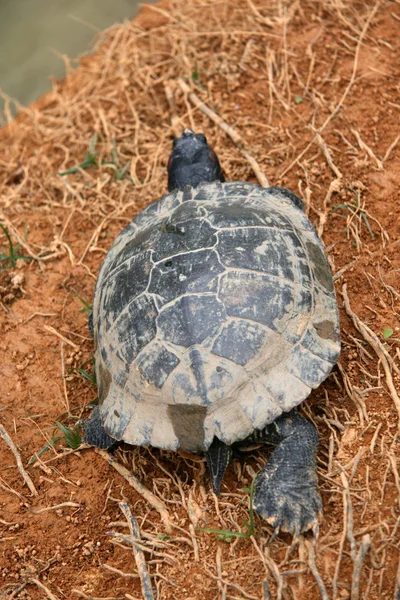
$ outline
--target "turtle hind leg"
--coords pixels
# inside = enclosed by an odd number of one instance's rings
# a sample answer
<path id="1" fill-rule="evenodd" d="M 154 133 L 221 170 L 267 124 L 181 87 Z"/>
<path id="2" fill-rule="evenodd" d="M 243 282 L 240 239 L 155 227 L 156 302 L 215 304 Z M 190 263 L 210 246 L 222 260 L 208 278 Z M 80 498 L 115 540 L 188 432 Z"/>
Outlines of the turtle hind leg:
<path id="1" fill-rule="evenodd" d="M 317 536 L 319 516 L 322 510 L 322 503 L 318 488 L 317 477 L 316 455 L 318 444 L 318 434 L 314 426 L 294 410 L 282 415 L 273 423 L 267 426 L 264 431 L 264 441 L 270 441 L 277 445 L 268 463 L 257 476 L 255 482 L 254 509 L 275 529 L 274 536 L 281 530 L 291 533 L 295 539 L 302 533 L 311 529 Z"/>
<path id="2" fill-rule="evenodd" d="M 82 421 L 83 437 L 83 442 L 102 449 L 109 449 L 119 442 L 116 439 L 107 434 L 102 425 L 98 405 L 93 410 L 89 418 L 89 419 Z"/>
<path id="3" fill-rule="evenodd" d="M 232 451 L 231 447 L 222 442 L 215 436 L 214 440 L 205 454 L 207 463 L 210 473 L 213 490 L 216 495 L 219 495 L 224 474 L 232 456 Z"/>

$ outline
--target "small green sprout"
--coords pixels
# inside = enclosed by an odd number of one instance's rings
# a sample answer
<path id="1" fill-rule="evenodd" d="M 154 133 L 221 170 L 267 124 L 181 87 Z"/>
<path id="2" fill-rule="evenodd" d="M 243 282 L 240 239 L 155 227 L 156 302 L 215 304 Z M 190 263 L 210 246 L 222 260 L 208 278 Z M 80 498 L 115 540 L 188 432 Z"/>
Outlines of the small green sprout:
<path id="1" fill-rule="evenodd" d="M 106 161 L 102 162 L 102 166 L 111 167 L 114 171 L 114 176 L 116 180 L 124 180 L 125 176 L 130 165 L 130 162 L 126 163 L 122 168 L 119 163 L 118 154 L 116 144 L 114 139 L 112 142 L 113 150 L 112 148 L 113 160 L 111 161 Z"/>
<path id="2" fill-rule="evenodd" d="M 60 177 L 78 172 L 83 169 L 86 169 L 92 166 L 102 167 L 103 166 L 113 168 L 115 179 L 120 180 L 124 179 L 131 162 L 126 163 L 123 167 L 120 166 L 115 141 L 112 142 L 113 146 L 112 154 L 114 158 L 110 161 L 99 161 L 98 157 L 99 153 L 95 151 L 95 149 L 98 139 L 97 134 L 94 134 L 90 140 L 88 153 L 80 164 L 70 168 L 65 171 L 59 173 Z"/>
<path id="3" fill-rule="evenodd" d="M 200 71 L 199 71 L 198 67 L 198 63 L 196 60 L 196 65 L 194 70 L 192 71 L 191 78 L 194 83 L 203 90 L 206 90 L 206 87 L 201 83 L 200 78 L 200 73 L 205 71 L 204 70 Z"/>
<path id="4" fill-rule="evenodd" d="M 39 451 L 29 460 L 28 465 L 32 465 L 33 464 L 46 452 L 51 448 L 55 448 L 56 444 L 63 439 L 62 436 L 57 436 L 52 438 L 48 444 L 47 444 Z"/>
<path id="5" fill-rule="evenodd" d="M 79 423 L 75 424 L 74 428 L 70 428 L 62 424 L 56 420 L 55 422 L 59 431 L 61 431 L 62 435 L 56 435 L 52 437 L 48 444 L 44 446 L 30 459 L 28 465 L 32 465 L 46 452 L 51 448 L 56 448 L 56 446 L 59 442 L 64 441 L 70 448 L 74 450 L 78 449 L 82 442 L 81 437 L 79 431 Z"/>
<path id="6" fill-rule="evenodd" d="M 385 328 L 382 333 L 384 339 L 388 339 L 392 336 L 394 332 L 392 328 Z"/>
<path id="7" fill-rule="evenodd" d="M 89 150 L 88 154 L 84 158 L 83 162 L 76 166 L 59 173 L 60 176 L 64 176 L 66 175 L 75 173 L 80 171 L 80 170 L 88 168 L 92 166 L 98 166 L 98 153 L 94 151 L 98 138 L 97 134 L 94 134 L 90 139 L 89 146 Z"/>
<path id="8" fill-rule="evenodd" d="M 80 301 L 83 305 L 83 307 L 79 308 L 79 312 L 85 312 L 89 316 L 92 311 L 92 305 L 80 296 L 77 293 L 76 296 Z"/>
<path id="9" fill-rule="evenodd" d="M 87 380 L 93 385 L 96 386 L 96 378 L 94 370 L 93 369 L 91 373 L 89 373 L 85 370 L 81 368 L 78 368 L 77 371 Z"/>
<path id="10" fill-rule="evenodd" d="M 336 206 L 332 207 L 331 212 L 335 212 L 341 209 L 347 209 L 351 211 L 355 214 L 359 212 L 361 217 L 364 222 L 371 237 L 373 239 L 376 237 L 371 227 L 365 211 L 361 208 L 359 204 L 341 204 Z"/>
<path id="11" fill-rule="evenodd" d="M 7 239 L 8 243 L 8 254 L 4 253 L 0 253 L 0 262 L 6 261 L 6 266 L 0 266 L 0 268 L 15 268 L 17 260 L 20 259 L 29 261 L 36 260 L 32 257 L 23 255 L 18 252 L 21 247 L 21 243 L 14 246 L 9 233 L 7 229 L 0 222 L 0 227 Z"/>
<path id="12" fill-rule="evenodd" d="M 93 386 L 97 386 L 96 376 L 95 365 L 95 358 L 92 352 L 91 355 L 91 359 L 92 367 L 90 372 L 85 369 L 81 367 L 71 370 L 79 372 L 87 381 L 89 381 Z"/>
<path id="13" fill-rule="evenodd" d="M 361 218 L 364 222 L 369 233 L 372 239 L 374 239 L 375 235 L 372 229 L 368 219 L 367 213 L 362 207 L 360 203 L 360 196 L 358 191 L 351 186 L 349 186 L 349 190 L 355 195 L 356 201 L 353 203 L 346 204 L 342 204 L 332 207 L 331 212 L 334 212 L 341 209 L 347 209 L 351 211 L 355 215 L 359 214 Z"/>
<path id="14" fill-rule="evenodd" d="M 305 100 L 300 96 L 296 96 L 294 100 L 296 104 L 300 104 Z"/>
<path id="15" fill-rule="evenodd" d="M 63 438 L 69 447 L 75 450 L 81 445 L 82 441 L 81 436 L 79 430 L 79 425 L 77 424 L 72 428 L 70 428 L 57 421 L 56 420 L 56 425 L 63 434 L 62 440 Z"/>

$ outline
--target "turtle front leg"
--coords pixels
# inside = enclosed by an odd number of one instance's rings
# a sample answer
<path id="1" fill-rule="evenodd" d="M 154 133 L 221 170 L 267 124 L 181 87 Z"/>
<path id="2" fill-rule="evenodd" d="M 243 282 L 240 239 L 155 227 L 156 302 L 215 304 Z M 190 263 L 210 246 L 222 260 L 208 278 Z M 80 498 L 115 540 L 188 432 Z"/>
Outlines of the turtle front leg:
<path id="1" fill-rule="evenodd" d="M 97 405 L 92 411 L 90 418 L 81 422 L 83 433 L 83 442 L 92 446 L 103 449 L 109 449 L 119 442 L 118 441 L 106 433 L 103 427 L 100 416 L 99 408 Z"/>
<path id="2" fill-rule="evenodd" d="M 260 437 L 263 441 L 277 445 L 268 463 L 257 476 L 255 482 L 254 509 L 275 529 L 274 536 L 281 530 L 293 534 L 295 539 L 302 533 L 312 528 L 315 536 L 318 532 L 318 521 L 322 508 L 322 503 L 318 488 L 316 466 L 316 455 L 318 444 L 318 433 L 313 425 L 295 411 L 291 411 L 282 415 L 274 422 L 267 426 Z"/>

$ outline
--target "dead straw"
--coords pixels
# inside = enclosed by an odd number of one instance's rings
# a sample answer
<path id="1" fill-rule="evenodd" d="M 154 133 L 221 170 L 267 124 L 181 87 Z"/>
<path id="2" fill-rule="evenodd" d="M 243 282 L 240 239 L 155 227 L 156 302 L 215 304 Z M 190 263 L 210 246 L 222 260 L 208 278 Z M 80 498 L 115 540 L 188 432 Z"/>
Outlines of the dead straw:
<path id="1" fill-rule="evenodd" d="M 143 597 L 146 600 L 154 600 L 154 597 L 149 574 L 147 569 L 144 555 L 138 544 L 132 543 L 132 548 L 135 560 L 138 570 L 141 582 Z M 140 534 L 139 527 L 136 520 L 133 515 L 127 502 L 120 502 L 119 507 L 127 520 L 131 535 L 134 540 L 140 542 Z"/>
<path id="2" fill-rule="evenodd" d="M 345 283 L 342 288 L 345 309 L 347 313 L 351 318 L 355 327 L 361 334 L 366 341 L 371 345 L 382 365 L 385 372 L 386 382 L 390 393 L 398 413 L 398 426 L 400 429 L 400 398 L 397 393 L 391 372 L 390 366 L 394 366 L 393 360 L 375 333 L 352 311 L 347 293 L 347 287 Z"/>
<path id="3" fill-rule="evenodd" d="M 318 133 L 321 134 L 336 115 L 342 107 L 355 82 L 358 68 L 360 51 L 365 37 L 372 21 L 377 12 L 382 0 L 378 0 L 371 11 L 365 23 L 357 42 L 354 58 L 352 73 L 350 79 L 342 96 L 334 109 L 318 129 Z M 317 139 L 317 133 L 306 147 L 286 169 L 280 174 L 280 178 L 284 177 L 303 157 L 308 151 Z"/>
<path id="4" fill-rule="evenodd" d="M 326 588 L 321 576 L 317 568 L 315 560 L 315 553 L 314 549 L 315 545 L 315 540 L 306 540 L 306 543 L 308 551 L 308 561 L 310 568 L 312 574 L 318 586 L 321 596 L 322 600 L 329 600 L 329 596 L 328 596 Z"/>
<path id="5" fill-rule="evenodd" d="M 32 578 L 30 581 L 30 583 L 32 583 L 38 587 L 45 592 L 46 596 L 50 599 L 48 600 L 58 600 L 58 598 L 42 583 L 37 579 L 36 578 Z"/>
<path id="6" fill-rule="evenodd" d="M 394 600 L 400 600 L 400 554 L 399 557 L 398 568 L 397 570 L 395 583 Z"/>
<path id="7" fill-rule="evenodd" d="M 173 530 L 173 526 L 168 511 L 163 502 L 159 499 L 151 492 L 125 467 L 117 461 L 117 459 L 104 450 L 97 448 L 94 450 L 110 465 L 123 476 L 126 480 L 154 509 L 158 511 L 164 524 L 167 533 L 171 534 Z"/>
<path id="8" fill-rule="evenodd" d="M 0 435 L 7 444 L 13 453 L 16 460 L 18 470 L 23 478 L 26 484 L 30 490 L 33 496 L 38 496 L 38 493 L 30 477 L 24 468 L 22 462 L 21 457 L 14 443 L 8 434 L 4 427 L 5 426 L 0 425 Z"/>
<path id="9" fill-rule="evenodd" d="M 371 539 L 369 534 L 367 534 L 362 537 L 362 539 L 359 550 L 355 559 L 354 564 L 353 576 L 352 580 L 351 593 L 351 600 L 359 600 L 360 596 L 361 573 L 365 557 L 371 545 Z"/>
<path id="10" fill-rule="evenodd" d="M 192 103 L 196 106 L 230 137 L 230 139 L 234 142 L 250 165 L 258 180 L 260 185 L 263 187 L 269 187 L 270 185 L 266 177 L 257 162 L 249 151 L 245 147 L 245 143 L 239 133 L 229 125 L 214 111 L 207 106 L 195 93 L 191 91 L 188 85 L 181 79 L 178 82 L 181 89 L 188 97 Z"/>

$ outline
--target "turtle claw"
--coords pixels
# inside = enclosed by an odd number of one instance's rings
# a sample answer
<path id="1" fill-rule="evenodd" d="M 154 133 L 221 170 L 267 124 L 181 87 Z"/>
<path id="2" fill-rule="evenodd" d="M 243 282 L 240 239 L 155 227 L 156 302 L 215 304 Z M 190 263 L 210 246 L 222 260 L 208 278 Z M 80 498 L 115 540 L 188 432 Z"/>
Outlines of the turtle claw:
<path id="1" fill-rule="evenodd" d="M 318 534 L 318 521 L 322 508 L 322 504 L 316 481 L 315 475 L 308 470 L 301 474 L 297 473 L 290 481 L 284 481 L 277 476 L 277 472 L 268 474 L 268 466 L 257 476 L 254 499 L 254 509 L 259 514 L 274 528 L 271 541 L 282 531 L 293 535 L 293 545 L 302 533 L 311 529 L 315 538 Z"/>

